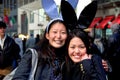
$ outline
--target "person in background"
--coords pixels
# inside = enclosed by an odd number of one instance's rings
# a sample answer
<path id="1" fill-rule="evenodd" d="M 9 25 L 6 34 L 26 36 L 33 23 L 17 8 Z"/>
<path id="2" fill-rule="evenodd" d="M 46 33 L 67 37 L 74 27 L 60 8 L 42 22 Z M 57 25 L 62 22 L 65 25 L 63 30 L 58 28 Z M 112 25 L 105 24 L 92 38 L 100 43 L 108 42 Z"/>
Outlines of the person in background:
<path id="1" fill-rule="evenodd" d="M 30 37 L 27 39 L 26 44 L 26 49 L 29 48 L 31 48 L 35 46 L 35 39 L 33 35 L 34 34 L 30 34 Z"/>
<path id="2" fill-rule="evenodd" d="M 23 43 L 22 39 L 18 37 L 18 34 L 14 34 L 13 37 L 16 43 L 19 45 L 20 49 L 20 53 L 19 53 L 22 58 L 23 54 Z"/>
<path id="3" fill-rule="evenodd" d="M 35 44 L 37 44 L 40 40 L 40 36 L 41 35 L 37 34 L 35 40 Z"/>
<path id="4" fill-rule="evenodd" d="M 106 56 L 105 52 L 106 50 L 102 53 L 105 55 L 101 55 L 101 52 L 100 51 L 94 42 L 95 38 L 94 28 L 93 30 L 93 28 L 90 28 L 83 30 L 88 33 L 88 35 L 90 43 L 90 52 L 91 54 L 95 54 L 99 55 L 102 59 L 102 64 L 106 72 L 107 73 L 112 71 L 111 65 L 110 64 L 108 60 L 107 58 L 106 60 Z M 105 43 L 104 42 L 104 44 L 105 44 Z"/>
<path id="5" fill-rule="evenodd" d="M 14 65 L 13 67 L 13 61 L 19 61 L 20 59 L 20 55 L 19 54 L 20 50 L 19 46 L 15 43 L 14 39 L 9 36 L 6 34 L 5 33 L 7 26 L 5 23 L 6 22 L 0 21 L 0 74 L 3 79 L 2 75 L 3 76 L 4 76 L 11 72 L 14 66 L 15 67 Z"/>
<path id="6" fill-rule="evenodd" d="M 68 39 L 66 43 L 67 45 L 66 62 L 63 67 L 63 80 L 106 80 L 106 74 L 104 69 L 102 65 L 102 61 L 101 57 L 95 54 L 91 54 L 90 51 L 89 45 L 90 46 L 89 38 L 87 33 L 80 29 L 75 29 L 69 33 Z"/>
<path id="7" fill-rule="evenodd" d="M 49 23 L 45 30 L 45 32 L 43 38 L 42 37 L 40 41 L 34 48 L 38 53 L 39 57 L 38 58 L 38 62 L 39 60 L 35 76 L 35 80 L 62 80 L 61 67 L 61 66 L 64 61 L 65 53 L 65 47 L 66 49 L 65 45 L 68 34 L 68 32 L 63 20 L 59 19 L 60 18 L 56 18 L 49 22 Z M 23 57 L 19 65 L 13 78 L 13 80 L 27 80 L 29 78 L 29 74 L 31 69 L 31 60 L 32 54 L 31 56 L 31 51 L 27 51 Z"/>
<path id="8" fill-rule="evenodd" d="M 91 51 L 90 49 L 91 52 L 89 53 L 93 53 L 98 55 L 101 56 L 101 53 L 97 46 L 94 42 L 95 38 L 95 33 L 93 28 L 88 28 L 84 30 L 84 31 L 88 33 L 89 41 L 90 41 L 90 45 Z"/>
<path id="9" fill-rule="evenodd" d="M 96 35 L 95 39 L 94 40 L 94 44 L 96 45 L 100 52 L 100 55 L 103 59 L 104 57 L 104 49 L 105 51 L 104 47 L 101 36 L 100 35 Z"/>
<path id="10" fill-rule="evenodd" d="M 120 74 L 118 74 L 120 71 L 120 61 L 119 63 L 120 59 L 120 25 L 117 23 L 115 23 L 111 25 L 112 34 L 108 39 L 108 47 L 106 53 L 107 55 L 106 56 L 110 63 L 112 67 L 112 72 L 110 73 L 108 78 L 110 79 L 108 80 L 120 80 Z"/>

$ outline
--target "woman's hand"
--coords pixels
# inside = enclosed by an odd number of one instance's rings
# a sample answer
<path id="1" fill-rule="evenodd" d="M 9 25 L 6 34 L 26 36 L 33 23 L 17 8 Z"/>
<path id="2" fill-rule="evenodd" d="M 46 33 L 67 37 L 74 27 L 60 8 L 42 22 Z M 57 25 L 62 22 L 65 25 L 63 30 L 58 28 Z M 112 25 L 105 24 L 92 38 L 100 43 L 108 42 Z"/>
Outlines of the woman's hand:
<path id="1" fill-rule="evenodd" d="M 91 59 L 92 55 L 90 54 L 85 54 L 81 56 L 81 61 L 87 59 Z"/>
<path id="2" fill-rule="evenodd" d="M 107 61 L 102 59 L 102 63 L 103 67 L 105 70 L 106 71 L 110 70 L 109 69 Z"/>

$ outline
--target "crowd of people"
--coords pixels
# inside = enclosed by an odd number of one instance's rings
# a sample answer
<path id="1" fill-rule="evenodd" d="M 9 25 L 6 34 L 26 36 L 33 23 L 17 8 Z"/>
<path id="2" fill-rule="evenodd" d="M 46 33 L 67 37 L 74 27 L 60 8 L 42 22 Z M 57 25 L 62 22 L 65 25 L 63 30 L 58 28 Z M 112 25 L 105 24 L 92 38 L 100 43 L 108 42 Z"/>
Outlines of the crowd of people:
<path id="1" fill-rule="evenodd" d="M 32 48 L 36 50 L 38 54 L 38 62 L 34 78 L 36 80 L 118 80 L 120 79 L 119 75 L 120 67 L 119 60 L 120 62 L 120 25 L 116 23 L 111 24 L 112 35 L 106 40 L 108 41 L 103 42 L 101 37 L 98 34 L 95 39 L 94 37 L 90 35 L 92 33 L 87 31 L 83 28 L 80 27 L 82 26 L 77 24 L 68 25 L 65 21 L 64 19 L 59 18 L 55 18 L 50 21 L 47 26 L 45 30 L 44 35 L 40 38 L 39 34 L 38 33 L 34 39 L 33 35 L 35 34 L 30 34 L 30 38 L 26 40 L 26 41 L 23 46 L 23 42 L 20 38 L 19 40 L 18 34 L 15 34 L 13 38 L 9 36 L 5 33 L 7 26 L 3 21 L 0 21 L 0 80 L 1 80 L 15 68 L 17 67 L 17 69 L 14 76 L 12 80 L 25 80 L 29 79 L 29 76 L 31 72 L 32 54 L 33 53 L 29 50 L 25 50 L 28 48 Z M 65 6 L 69 6 L 67 3 L 63 5 Z M 24 47 L 25 45 L 25 49 L 24 51 Z M 65 18 L 66 19 L 69 17 Z M 73 29 L 68 29 L 71 28 Z"/>

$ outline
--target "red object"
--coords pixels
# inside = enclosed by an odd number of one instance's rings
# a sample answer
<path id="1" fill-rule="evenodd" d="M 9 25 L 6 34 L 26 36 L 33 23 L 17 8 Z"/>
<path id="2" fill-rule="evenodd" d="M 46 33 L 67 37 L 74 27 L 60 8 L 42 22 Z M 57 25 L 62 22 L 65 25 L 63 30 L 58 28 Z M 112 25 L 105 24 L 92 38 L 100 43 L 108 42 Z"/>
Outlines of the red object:
<path id="1" fill-rule="evenodd" d="M 120 24 L 120 13 L 112 22 L 113 23 L 111 24 L 116 23 Z M 108 27 L 109 29 L 111 25 L 108 25 Z"/>
<path id="2" fill-rule="evenodd" d="M 107 24 L 108 26 L 108 22 L 110 22 L 116 17 L 113 15 L 109 16 L 106 16 L 97 27 L 98 28 L 104 29 Z"/>
<path id="3" fill-rule="evenodd" d="M 9 17 L 6 15 L 5 15 L 3 20 L 5 20 L 3 21 L 7 24 L 9 24 Z"/>
<path id="4" fill-rule="evenodd" d="M 99 23 L 103 18 L 101 17 L 98 17 L 94 18 L 90 26 L 88 27 L 91 28 L 95 27 L 96 29 L 95 25 L 96 27 L 98 22 Z"/>

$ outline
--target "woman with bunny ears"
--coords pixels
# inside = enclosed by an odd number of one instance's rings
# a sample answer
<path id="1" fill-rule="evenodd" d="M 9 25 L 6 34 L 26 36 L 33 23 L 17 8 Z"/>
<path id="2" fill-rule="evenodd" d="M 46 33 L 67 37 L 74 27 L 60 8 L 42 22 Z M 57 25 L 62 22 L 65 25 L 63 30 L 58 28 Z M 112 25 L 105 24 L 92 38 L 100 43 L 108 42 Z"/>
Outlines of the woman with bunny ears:
<path id="1" fill-rule="evenodd" d="M 43 38 L 41 38 L 40 42 L 33 48 L 36 49 L 36 50 L 38 54 L 38 63 L 34 78 L 34 80 L 62 80 L 61 67 L 62 63 L 66 60 L 64 60 L 65 56 L 66 41 L 68 34 L 68 30 L 65 23 L 64 22 L 61 17 L 62 16 L 58 14 L 57 10 L 57 6 L 55 4 L 54 0 L 49 0 L 49 2 L 48 4 L 48 0 L 42 0 L 42 5 L 45 10 L 46 14 L 50 17 L 51 21 L 49 22 L 47 28 L 46 26 L 45 32 Z M 13 78 L 13 80 L 28 80 L 31 68 L 31 60 L 32 54 L 31 56 L 31 51 L 26 51 L 17 69 Z M 74 1 L 76 2 L 78 0 Z M 68 0 L 70 1 L 72 0 Z M 47 2 L 47 6 L 46 4 Z"/>
<path id="2" fill-rule="evenodd" d="M 68 30 L 65 25 L 63 21 L 62 20 L 57 18 L 58 19 L 53 19 L 48 25 L 45 30 L 44 36 L 43 37 L 40 41 L 34 48 L 37 52 L 39 56 L 38 57 L 38 63 L 36 71 L 34 80 L 62 80 L 61 68 L 62 62 L 64 62 L 65 45 L 68 34 L 68 33 L 67 29 Z M 26 51 L 25 54 L 22 59 L 19 65 L 13 78 L 13 80 L 28 80 L 31 68 L 31 58 L 32 56 L 31 51 Z"/>

